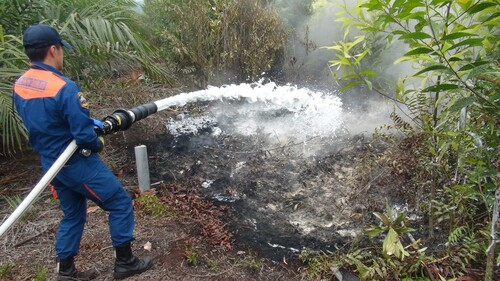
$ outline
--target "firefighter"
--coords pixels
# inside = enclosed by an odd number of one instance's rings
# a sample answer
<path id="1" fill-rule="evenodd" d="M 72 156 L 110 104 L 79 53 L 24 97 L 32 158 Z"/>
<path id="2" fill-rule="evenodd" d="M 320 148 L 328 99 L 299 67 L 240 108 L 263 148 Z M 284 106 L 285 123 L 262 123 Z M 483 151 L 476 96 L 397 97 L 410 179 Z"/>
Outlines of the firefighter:
<path id="1" fill-rule="evenodd" d="M 111 171 L 98 156 L 104 145 L 104 140 L 95 133 L 94 126 L 103 125 L 97 120 L 90 118 L 88 105 L 80 93 L 77 84 L 62 74 L 64 49 L 71 49 L 70 45 L 60 37 L 59 33 L 49 25 L 35 24 L 26 29 L 23 34 L 23 46 L 31 64 L 30 69 L 17 79 L 14 85 L 13 96 L 15 107 L 22 119 L 29 133 L 29 144 L 40 155 L 42 168 L 46 172 L 74 138 L 80 149 L 72 156 L 51 183 L 56 191 L 64 215 L 60 222 L 57 234 L 55 247 L 57 258 L 57 280 L 92 280 L 99 274 L 95 268 L 80 272 L 75 268 L 74 259 L 78 252 L 86 218 L 87 199 L 91 200 L 101 208 L 110 213 L 108 221 L 111 239 L 115 252 L 114 277 L 120 279 L 144 272 L 153 266 L 150 257 L 139 258 L 133 255 L 130 244 L 133 240 L 134 218 L 132 200 Z M 80 153 L 88 150 L 92 153 Z"/>

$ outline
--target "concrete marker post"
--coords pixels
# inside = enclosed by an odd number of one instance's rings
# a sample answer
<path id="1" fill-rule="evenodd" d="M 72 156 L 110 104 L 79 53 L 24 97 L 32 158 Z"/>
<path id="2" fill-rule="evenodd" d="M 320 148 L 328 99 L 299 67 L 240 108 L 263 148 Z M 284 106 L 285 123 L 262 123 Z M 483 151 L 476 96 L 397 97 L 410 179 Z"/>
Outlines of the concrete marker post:
<path id="1" fill-rule="evenodd" d="M 148 158 L 147 147 L 144 145 L 139 145 L 134 148 L 135 154 L 137 171 L 139 187 L 141 193 L 146 191 L 150 189 L 150 176 L 149 171 Z"/>

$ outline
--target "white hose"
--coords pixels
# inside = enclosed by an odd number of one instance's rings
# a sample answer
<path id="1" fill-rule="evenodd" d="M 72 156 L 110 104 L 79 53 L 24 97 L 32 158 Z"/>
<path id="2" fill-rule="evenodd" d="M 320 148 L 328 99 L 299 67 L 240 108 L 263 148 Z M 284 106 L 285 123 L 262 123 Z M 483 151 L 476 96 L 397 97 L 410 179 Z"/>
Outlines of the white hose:
<path id="1" fill-rule="evenodd" d="M 54 163 L 51 167 L 38 183 L 21 203 L 9 217 L 0 227 L 0 237 L 2 237 L 27 209 L 41 193 L 44 189 L 57 174 L 70 158 L 77 149 L 78 147 L 75 140 L 73 140 Z"/>

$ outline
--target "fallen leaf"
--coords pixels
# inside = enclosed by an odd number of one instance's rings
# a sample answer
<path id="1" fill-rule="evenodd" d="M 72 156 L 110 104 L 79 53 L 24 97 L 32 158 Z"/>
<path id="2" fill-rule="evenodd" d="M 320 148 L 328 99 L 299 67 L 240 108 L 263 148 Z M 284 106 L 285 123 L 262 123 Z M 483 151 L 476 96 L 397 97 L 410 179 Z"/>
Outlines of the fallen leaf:
<path id="1" fill-rule="evenodd" d="M 474 278 L 469 276 L 461 276 L 457 278 L 456 281 L 478 281 Z"/>
<path id="2" fill-rule="evenodd" d="M 88 207 L 87 210 L 87 214 L 90 214 L 97 211 L 99 208 L 98 206 L 90 206 L 92 207 Z"/>

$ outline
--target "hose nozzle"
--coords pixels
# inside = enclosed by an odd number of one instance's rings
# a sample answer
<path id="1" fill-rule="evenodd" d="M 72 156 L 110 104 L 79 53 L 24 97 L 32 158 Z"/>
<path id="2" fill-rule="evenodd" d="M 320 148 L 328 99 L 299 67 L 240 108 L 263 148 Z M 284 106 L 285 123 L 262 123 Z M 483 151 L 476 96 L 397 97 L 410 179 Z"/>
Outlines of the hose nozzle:
<path id="1" fill-rule="evenodd" d="M 155 103 L 151 103 L 138 106 L 129 110 L 121 109 L 116 110 L 110 115 L 109 115 L 102 120 L 103 126 L 101 134 L 104 135 L 111 133 L 120 131 L 124 131 L 130 128 L 132 124 L 148 116 L 157 112 L 157 107 Z"/>

